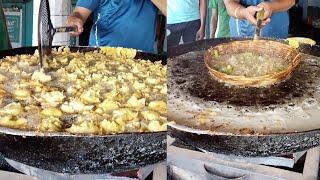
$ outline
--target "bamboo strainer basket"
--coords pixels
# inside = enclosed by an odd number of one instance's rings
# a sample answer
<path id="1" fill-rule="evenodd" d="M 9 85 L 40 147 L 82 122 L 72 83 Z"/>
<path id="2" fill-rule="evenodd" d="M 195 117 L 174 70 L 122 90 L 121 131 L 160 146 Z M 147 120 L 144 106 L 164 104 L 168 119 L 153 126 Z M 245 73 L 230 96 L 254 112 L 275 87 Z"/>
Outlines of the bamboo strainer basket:
<path id="1" fill-rule="evenodd" d="M 235 41 L 227 43 L 220 44 L 216 46 L 212 47 L 206 51 L 205 56 L 205 64 L 209 71 L 212 76 L 217 79 L 228 84 L 244 87 L 264 87 L 279 83 L 288 77 L 299 64 L 301 60 L 301 56 L 299 52 L 294 48 L 288 45 L 279 42 L 268 40 L 245 40 L 243 41 Z M 218 60 L 214 57 L 216 52 L 220 55 L 231 54 L 246 53 L 244 52 L 251 52 L 257 54 L 263 54 L 267 56 L 274 57 L 280 57 L 284 61 L 288 61 L 288 67 L 283 70 L 279 72 L 272 72 L 266 75 L 254 77 L 250 77 L 230 75 L 219 71 L 215 69 L 213 65 Z"/>

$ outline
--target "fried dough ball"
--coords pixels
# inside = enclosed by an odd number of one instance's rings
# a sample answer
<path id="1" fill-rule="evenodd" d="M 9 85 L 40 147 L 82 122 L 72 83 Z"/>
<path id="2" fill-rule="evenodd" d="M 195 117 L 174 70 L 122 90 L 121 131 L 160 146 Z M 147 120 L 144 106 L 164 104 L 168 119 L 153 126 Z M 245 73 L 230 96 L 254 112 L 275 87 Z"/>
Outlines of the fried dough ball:
<path id="1" fill-rule="evenodd" d="M 31 79 L 35 81 L 37 81 L 43 83 L 50 82 L 52 79 L 53 78 L 49 75 L 47 75 L 45 74 L 43 69 L 41 69 L 36 71 L 32 74 L 32 78 Z"/>
<path id="2" fill-rule="evenodd" d="M 124 128 L 122 127 L 114 121 L 112 121 L 104 119 L 105 120 L 101 121 L 100 125 L 102 129 L 103 132 L 108 134 L 112 133 L 116 133 L 123 132 L 124 130 Z"/>
<path id="3" fill-rule="evenodd" d="M 13 96 L 18 100 L 26 100 L 31 98 L 31 91 L 27 89 L 17 89 L 13 91 Z"/>
<path id="4" fill-rule="evenodd" d="M 105 99 L 107 100 L 105 100 L 100 104 L 97 106 L 100 108 L 105 112 L 107 113 L 111 113 L 115 110 L 119 109 L 119 103 L 116 102 L 116 101 Z"/>
<path id="5" fill-rule="evenodd" d="M 45 116 L 46 117 L 60 117 L 62 116 L 62 112 L 58 109 L 53 107 L 49 107 L 49 108 L 44 109 L 41 111 L 41 115 Z"/>
<path id="6" fill-rule="evenodd" d="M 131 96 L 129 100 L 127 102 L 127 106 L 132 108 L 141 109 L 145 107 L 146 100 L 144 99 L 146 98 L 139 99 L 138 100 L 136 96 Z"/>
<path id="7" fill-rule="evenodd" d="M 5 76 L 2 74 L 0 74 L 0 82 L 3 82 L 7 79 L 6 76 Z"/>
<path id="8" fill-rule="evenodd" d="M 63 112 L 72 114 L 73 113 L 80 113 L 85 111 L 89 111 L 93 109 L 94 106 L 88 106 L 83 103 L 79 100 L 75 100 L 77 99 L 71 101 L 68 103 L 69 102 L 65 102 L 65 103 L 61 105 L 61 109 Z"/>
<path id="9" fill-rule="evenodd" d="M 6 97 L 7 93 L 4 89 L 0 88 L 0 105 L 4 104 L 3 103 L 4 98 Z"/>
<path id="10" fill-rule="evenodd" d="M 1 116 L 2 114 L 6 115 L 17 116 L 23 112 L 23 108 L 21 104 L 20 103 L 16 103 L 15 102 L 11 103 L 7 105 L 3 108 L 0 111 Z"/>
<path id="11" fill-rule="evenodd" d="M 161 119 L 159 114 L 157 112 L 153 111 L 150 111 L 149 110 L 141 112 L 142 117 L 146 120 L 151 121 L 159 121 Z"/>
<path id="12" fill-rule="evenodd" d="M 161 114 L 166 114 L 167 112 L 167 106 L 166 102 L 162 101 L 153 101 L 149 103 L 148 107 L 149 109 L 157 112 Z"/>
<path id="13" fill-rule="evenodd" d="M 42 119 L 41 122 L 38 127 L 38 130 L 44 132 L 57 132 L 61 131 L 63 124 L 63 123 L 59 118 L 55 117 L 47 117 L 49 118 Z"/>
<path id="14" fill-rule="evenodd" d="M 122 109 L 114 110 L 112 116 L 112 120 L 119 124 L 119 125 L 124 126 L 125 126 L 126 122 L 134 120 L 138 118 L 138 112 L 135 112 L 127 108 L 120 108 Z"/>
<path id="15" fill-rule="evenodd" d="M 159 121 L 153 120 L 149 122 L 148 126 L 148 130 L 152 132 L 161 131 L 162 129 L 162 127 Z"/>
<path id="16" fill-rule="evenodd" d="M 58 91 L 53 91 L 49 92 L 46 92 L 41 94 L 41 96 L 39 100 L 43 106 L 48 107 L 56 107 L 60 104 L 62 103 L 65 98 L 65 96 L 62 92 Z"/>
<path id="17" fill-rule="evenodd" d="M 80 118 L 79 119 L 76 123 L 72 124 L 72 126 L 70 128 L 66 129 L 66 131 L 74 134 L 99 134 L 100 131 L 99 128 L 98 124 L 94 121 L 93 120 L 89 121 L 86 121 Z"/>
<path id="18" fill-rule="evenodd" d="M 5 62 L 1 62 L 0 65 L 0 70 L 6 71 L 10 71 L 9 70 L 12 66 L 13 65 L 9 62 L 3 61 Z"/>
<path id="19" fill-rule="evenodd" d="M 88 104 L 92 104 L 99 103 L 100 101 L 99 97 L 100 97 L 99 91 L 95 91 L 94 89 L 90 89 L 88 90 L 83 93 L 82 94 L 80 97 L 82 101 Z"/>
<path id="20" fill-rule="evenodd" d="M 8 116 L 0 116 L 0 126 L 2 126 L 10 128 L 22 129 L 26 129 L 27 127 L 27 120 L 23 118 L 15 118 L 17 117 L 10 115 L 6 115 Z"/>

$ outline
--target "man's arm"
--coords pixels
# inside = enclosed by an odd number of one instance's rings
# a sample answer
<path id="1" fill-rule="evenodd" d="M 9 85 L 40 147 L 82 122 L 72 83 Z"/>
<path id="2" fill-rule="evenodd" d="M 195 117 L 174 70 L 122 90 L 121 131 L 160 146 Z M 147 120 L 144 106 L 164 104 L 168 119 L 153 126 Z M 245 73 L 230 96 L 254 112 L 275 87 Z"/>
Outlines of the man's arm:
<path id="1" fill-rule="evenodd" d="M 266 19 L 270 17 L 271 17 L 272 13 L 286 11 L 291 8 L 295 4 L 295 0 L 274 0 L 270 2 L 263 2 L 258 5 L 258 7 L 264 8 L 265 12 L 264 17 Z"/>
<path id="2" fill-rule="evenodd" d="M 218 14 L 217 9 L 212 9 L 212 13 L 210 25 L 211 25 L 211 31 L 210 36 L 211 38 L 215 38 L 216 29 L 217 29 Z"/>
<path id="3" fill-rule="evenodd" d="M 167 16 L 167 0 L 151 0 L 152 3 L 166 16 Z"/>
<path id="4" fill-rule="evenodd" d="M 239 0 L 224 0 L 225 5 L 229 16 L 235 17 L 237 19 L 245 19 L 249 21 L 252 24 L 256 26 L 257 25 L 257 21 L 255 17 L 256 12 L 262 9 L 261 7 L 254 6 L 250 6 L 246 8 L 239 3 Z M 263 25 L 267 25 L 265 24 L 269 23 L 270 19 L 266 19 L 262 24 Z"/>
<path id="5" fill-rule="evenodd" d="M 66 24 L 68 26 L 76 26 L 78 30 L 78 32 L 71 32 L 70 34 L 74 36 L 79 36 L 83 31 L 83 26 L 86 21 L 90 15 L 91 13 L 91 11 L 85 8 L 81 7 L 76 7 L 74 11 L 72 13 L 68 18 Z"/>
<path id="6" fill-rule="evenodd" d="M 206 21 L 207 9 L 207 5 L 206 0 L 201 0 L 199 1 L 200 11 L 200 17 L 201 25 L 199 30 L 197 34 L 197 39 L 200 40 L 204 39 L 205 35 L 205 25 Z"/>
<path id="7" fill-rule="evenodd" d="M 267 3 L 269 5 L 273 12 L 280 12 L 289 10 L 293 5 L 294 7 L 295 1 L 296 0 L 274 0 L 270 2 L 264 2 L 262 3 Z M 260 4 L 262 4 L 261 2 Z"/>
<path id="8" fill-rule="evenodd" d="M 244 11 L 246 8 L 239 3 L 239 0 L 224 0 L 225 5 L 229 16 L 230 16 L 234 17 L 238 19 L 247 19 L 247 13 L 244 12 Z M 254 13 L 261 8 L 256 8 L 253 10 L 257 10 Z M 256 19 L 252 19 L 249 16 L 250 20 L 248 21 L 252 20 L 252 21 Z M 254 14 L 253 13 L 252 18 L 254 18 Z"/>

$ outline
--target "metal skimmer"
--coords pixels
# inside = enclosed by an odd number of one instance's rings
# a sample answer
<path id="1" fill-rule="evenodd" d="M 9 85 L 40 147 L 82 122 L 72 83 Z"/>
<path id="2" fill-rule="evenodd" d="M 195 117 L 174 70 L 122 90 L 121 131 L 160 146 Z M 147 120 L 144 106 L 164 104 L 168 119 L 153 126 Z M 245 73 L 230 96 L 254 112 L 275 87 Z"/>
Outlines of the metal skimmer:
<path id="1" fill-rule="evenodd" d="M 257 22 L 257 26 L 255 31 L 254 40 L 256 40 L 260 39 L 262 26 L 262 22 L 264 17 L 265 10 L 263 9 L 259 11 L 258 11 L 256 16 Z"/>
<path id="2" fill-rule="evenodd" d="M 62 27 L 54 28 L 51 21 L 50 16 L 50 8 L 49 1 L 47 0 L 41 0 L 39 9 L 38 26 L 38 44 L 40 59 L 40 64 L 42 68 L 45 60 L 50 59 L 51 59 L 51 55 L 52 45 L 53 38 L 56 32 L 78 32 L 77 27 Z"/>

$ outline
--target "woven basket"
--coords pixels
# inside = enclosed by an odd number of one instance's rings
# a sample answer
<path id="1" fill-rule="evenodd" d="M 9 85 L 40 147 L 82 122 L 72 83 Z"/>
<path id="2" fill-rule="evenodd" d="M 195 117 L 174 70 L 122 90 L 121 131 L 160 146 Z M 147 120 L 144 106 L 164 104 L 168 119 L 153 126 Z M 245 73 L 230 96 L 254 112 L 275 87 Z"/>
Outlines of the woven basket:
<path id="1" fill-rule="evenodd" d="M 235 41 L 228 43 L 220 44 L 209 49 L 205 54 L 205 63 L 210 72 L 210 74 L 219 80 L 228 84 L 239 86 L 248 87 L 264 87 L 272 85 L 280 82 L 288 77 L 292 72 L 299 64 L 301 60 L 301 56 L 297 50 L 285 44 L 279 42 L 267 40 L 246 40 L 244 41 Z M 279 72 L 276 72 L 261 76 L 254 77 L 250 77 L 230 75 L 220 72 L 215 69 L 213 65 L 217 60 L 214 56 L 215 52 L 218 52 L 219 55 L 231 54 L 235 54 L 249 52 L 266 55 L 272 57 L 280 57 L 284 61 L 288 61 L 290 62 L 287 68 Z"/>

